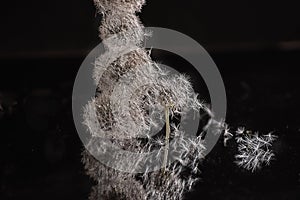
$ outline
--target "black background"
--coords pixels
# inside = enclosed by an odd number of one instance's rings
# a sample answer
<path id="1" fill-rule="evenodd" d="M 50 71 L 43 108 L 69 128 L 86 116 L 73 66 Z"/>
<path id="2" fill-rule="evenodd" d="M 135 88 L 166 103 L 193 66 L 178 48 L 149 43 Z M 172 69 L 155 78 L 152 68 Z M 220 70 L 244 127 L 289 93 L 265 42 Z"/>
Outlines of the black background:
<path id="1" fill-rule="evenodd" d="M 274 145 L 276 159 L 272 165 L 254 173 L 244 171 L 233 164 L 236 147 L 230 143 L 228 148 L 224 148 L 221 141 L 208 156 L 202 166 L 201 180 L 193 192 L 187 194 L 187 199 L 300 199 L 300 166 L 299 157 L 300 131 L 299 84 L 300 50 L 300 2 L 291 0 L 283 1 L 236 0 L 222 1 L 211 0 L 207 1 L 149 0 L 140 15 L 145 26 L 154 26 L 170 28 L 184 33 L 192 37 L 207 49 L 216 63 L 222 75 L 225 84 L 228 100 L 227 121 L 233 129 L 242 126 L 265 133 L 272 130 L 279 138 Z M 80 154 L 83 148 L 73 123 L 71 105 L 72 86 L 78 69 L 85 56 L 99 43 L 98 32 L 101 16 L 97 15 L 91 0 L 77 0 L 69 1 L 49 0 L 39 1 L 35 0 L 21 1 L 1 1 L 0 14 L 0 63 L 1 67 L 0 76 L 0 199 L 87 199 L 93 182 L 84 173 Z M 158 53 L 158 59 L 173 59 Z"/>

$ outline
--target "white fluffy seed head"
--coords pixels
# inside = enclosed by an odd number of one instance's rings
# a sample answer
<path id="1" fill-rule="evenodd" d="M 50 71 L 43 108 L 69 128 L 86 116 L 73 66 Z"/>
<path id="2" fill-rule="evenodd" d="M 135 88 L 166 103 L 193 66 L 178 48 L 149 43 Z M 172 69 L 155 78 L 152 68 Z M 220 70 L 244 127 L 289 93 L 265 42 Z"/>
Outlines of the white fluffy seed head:
<path id="1" fill-rule="evenodd" d="M 141 158 L 137 159 L 129 156 L 124 159 L 119 156 L 125 156 L 116 152 L 110 153 L 111 162 L 117 163 L 117 168 L 126 168 L 126 171 L 138 169 L 145 166 L 145 171 L 137 178 L 136 174 L 122 172 L 108 167 L 89 154 L 102 156 L 111 149 L 107 148 L 107 143 L 103 144 L 103 138 L 109 139 L 108 141 L 120 149 L 141 154 L 151 152 L 155 149 L 157 159 L 165 152 L 165 142 L 164 137 L 153 138 L 151 134 L 153 127 L 159 129 L 165 124 L 165 112 L 166 106 L 170 106 L 170 117 L 178 115 L 183 119 L 190 110 L 197 111 L 201 108 L 206 108 L 198 99 L 198 95 L 194 92 L 188 77 L 181 74 L 171 75 L 152 61 L 147 50 L 142 47 L 141 43 L 146 34 L 143 27 L 135 13 L 140 11 L 145 0 L 94 0 L 97 7 L 103 15 L 100 31 L 100 35 L 107 51 L 95 60 L 94 78 L 98 88 L 98 94 L 86 106 L 84 112 L 84 123 L 87 127 L 91 136 L 88 146 L 88 151 L 83 152 L 83 161 L 88 174 L 98 182 L 91 195 L 92 200 L 117 198 L 122 199 L 136 199 L 179 200 L 183 198 L 184 192 L 189 190 L 198 179 L 191 176 L 199 174 L 198 163 L 203 157 L 204 145 L 200 137 L 191 138 L 185 137 L 186 133 L 178 128 L 180 124 L 171 123 L 172 129 L 171 135 L 174 140 L 174 150 L 170 156 L 174 156 L 175 163 L 168 163 L 166 172 L 160 171 L 149 172 L 150 167 L 145 164 L 151 164 L 154 160 Z M 187 177 L 181 176 L 183 172 L 191 175 Z"/>
<path id="2" fill-rule="evenodd" d="M 99 10 L 101 12 L 116 11 L 120 12 L 131 13 L 140 12 L 142 7 L 145 3 L 145 0 L 94 0 L 94 2 L 96 6 Z"/>

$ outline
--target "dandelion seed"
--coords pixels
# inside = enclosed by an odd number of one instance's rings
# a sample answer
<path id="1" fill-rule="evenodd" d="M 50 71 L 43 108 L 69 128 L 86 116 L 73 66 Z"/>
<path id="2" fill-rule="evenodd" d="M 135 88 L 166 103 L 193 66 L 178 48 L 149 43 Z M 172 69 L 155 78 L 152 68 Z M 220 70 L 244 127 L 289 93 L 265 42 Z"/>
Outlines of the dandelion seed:
<path id="1" fill-rule="evenodd" d="M 275 136 L 269 133 L 267 137 L 264 136 L 260 137 L 259 136 L 257 132 L 252 135 L 248 134 L 241 134 L 244 133 L 244 129 L 238 129 L 237 133 L 238 133 L 236 140 L 238 144 L 238 148 L 239 154 L 238 153 L 235 157 L 236 159 L 235 163 L 239 166 L 252 171 L 252 172 L 262 167 L 262 165 L 269 165 L 271 160 L 274 156 L 273 152 L 269 149 L 269 147 L 274 140 Z"/>

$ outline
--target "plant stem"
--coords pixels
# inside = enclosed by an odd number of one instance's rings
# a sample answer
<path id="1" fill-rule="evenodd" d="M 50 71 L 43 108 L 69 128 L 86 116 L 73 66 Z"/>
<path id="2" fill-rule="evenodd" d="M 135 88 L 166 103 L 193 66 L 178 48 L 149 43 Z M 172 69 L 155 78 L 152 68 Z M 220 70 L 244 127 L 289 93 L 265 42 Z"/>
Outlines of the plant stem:
<path id="1" fill-rule="evenodd" d="M 169 146 L 170 130 L 169 114 L 169 110 L 170 106 L 166 105 L 165 108 L 165 114 L 166 128 L 165 145 L 164 157 L 163 164 L 163 171 L 166 172 L 167 165 L 168 159 Z"/>

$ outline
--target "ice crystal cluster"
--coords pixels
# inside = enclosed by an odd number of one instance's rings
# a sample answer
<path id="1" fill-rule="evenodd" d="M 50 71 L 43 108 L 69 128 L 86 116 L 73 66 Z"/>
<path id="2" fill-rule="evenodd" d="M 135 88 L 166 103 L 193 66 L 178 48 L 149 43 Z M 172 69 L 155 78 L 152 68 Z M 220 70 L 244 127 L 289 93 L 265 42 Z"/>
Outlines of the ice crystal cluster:
<path id="1" fill-rule="evenodd" d="M 252 132 L 248 132 L 242 127 L 236 131 L 236 140 L 238 144 L 238 154 L 235 156 L 237 165 L 242 167 L 248 170 L 254 171 L 261 168 L 264 165 L 269 165 L 274 155 L 273 151 L 269 149 L 271 147 L 273 142 L 276 138 L 276 136 L 275 136 L 270 133 L 266 135 L 259 136 L 257 132 L 253 134 Z"/>
<path id="2" fill-rule="evenodd" d="M 106 52 L 98 57 L 95 62 L 94 77 L 98 89 L 95 97 L 86 105 L 84 115 L 84 123 L 88 128 L 91 136 L 86 150 L 83 154 L 83 160 L 87 172 L 97 183 L 92 192 L 90 199 L 94 200 L 117 199 L 130 199 L 141 200 L 145 199 L 170 200 L 181 200 L 184 192 L 190 190 L 194 183 L 198 180 L 197 175 L 199 171 L 198 166 L 199 161 L 203 158 L 202 153 L 204 149 L 203 142 L 200 137 L 185 137 L 185 132 L 179 128 L 187 113 L 191 111 L 197 112 L 204 107 L 199 101 L 187 77 L 181 74 L 171 75 L 166 71 L 161 69 L 156 63 L 152 61 L 148 51 L 142 47 L 142 42 L 146 34 L 136 14 L 144 4 L 144 0 L 94 0 L 96 5 L 103 17 L 100 29 L 100 36 L 106 48 Z M 167 118 L 171 119 L 170 128 L 170 146 L 166 146 L 165 135 L 152 135 L 151 133 L 161 129 L 168 122 L 165 115 L 167 109 L 168 114 Z M 150 170 L 152 163 L 158 160 L 162 162 L 167 149 L 172 149 L 172 154 L 167 157 L 172 157 L 174 162 L 167 162 L 165 168 L 154 170 Z M 141 157 L 133 157 L 129 154 L 122 154 L 118 151 L 110 150 L 111 145 L 125 151 L 137 153 Z M 104 164 L 94 157 L 95 155 L 114 164 L 115 168 L 107 166 L 111 163 Z M 142 155 L 155 152 L 154 156 L 146 157 Z M 109 152 L 110 158 L 105 158 L 105 152 Z M 140 173 L 130 173 L 136 171 Z"/>

